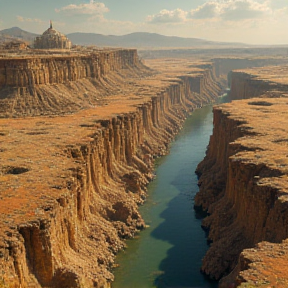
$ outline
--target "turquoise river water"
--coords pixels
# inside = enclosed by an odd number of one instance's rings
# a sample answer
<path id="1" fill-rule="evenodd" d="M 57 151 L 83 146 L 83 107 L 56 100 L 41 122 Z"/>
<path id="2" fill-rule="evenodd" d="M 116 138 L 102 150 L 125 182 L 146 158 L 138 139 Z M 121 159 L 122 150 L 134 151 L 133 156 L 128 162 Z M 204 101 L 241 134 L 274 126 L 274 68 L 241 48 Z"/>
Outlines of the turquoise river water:
<path id="1" fill-rule="evenodd" d="M 193 112 L 191 116 L 187 119 L 183 128 L 171 145 L 169 155 L 162 157 L 156 161 L 156 179 L 149 184 L 148 191 L 149 195 L 145 204 L 140 208 L 140 212 L 149 227 L 143 231 L 134 239 L 127 241 L 128 248 L 117 256 L 116 261 L 120 266 L 114 270 L 115 279 L 112 288 L 149 288 L 153 287 L 162 288 L 185 288 L 212 288 L 217 287 L 217 283 L 209 280 L 200 272 L 201 260 L 208 248 L 204 232 L 201 227 L 201 215 L 197 214 L 193 208 L 194 202 L 194 197 L 198 190 L 197 181 L 195 170 L 199 162 L 204 158 L 206 149 L 213 127 L 212 105 L 208 105 Z M 219 102 L 226 102 L 226 97 L 221 97 Z"/>

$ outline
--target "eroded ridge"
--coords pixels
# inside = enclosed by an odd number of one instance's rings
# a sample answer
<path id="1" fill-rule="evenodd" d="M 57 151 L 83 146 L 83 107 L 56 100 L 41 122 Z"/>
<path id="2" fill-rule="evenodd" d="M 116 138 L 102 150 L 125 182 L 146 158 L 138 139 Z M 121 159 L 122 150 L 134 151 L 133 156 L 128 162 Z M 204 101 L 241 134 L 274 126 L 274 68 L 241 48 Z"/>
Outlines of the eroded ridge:
<path id="1" fill-rule="evenodd" d="M 287 252 L 288 224 L 288 187 L 287 183 L 288 167 L 287 125 L 288 121 L 287 107 L 288 101 L 286 91 L 287 79 L 281 72 L 287 71 L 287 67 L 259 68 L 242 71 L 234 71 L 232 75 L 232 84 L 231 91 L 232 97 L 240 98 L 243 92 L 243 98 L 253 97 L 256 90 L 262 91 L 261 98 L 254 98 L 236 101 L 214 108 L 214 128 L 205 159 L 198 165 L 197 172 L 200 176 L 199 182 L 200 190 L 195 199 L 195 204 L 208 211 L 209 215 L 203 222 L 203 226 L 209 229 L 209 240 L 213 242 L 203 260 L 202 270 L 216 280 L 232 272 L 220 281 L 220 287 L 287 287 L 288 274 L 285 268 L 288 262 Z"/>
<path id="2" fill-rule="evenodd" d="M 142 203 L 146 196 L 146 185 L 153 177 L 153 158 L 166 153 L 169 142 L 179 130 L 184 120 L 191 111 L 204 104 L 214 100 L 219 94 L 221 89 L 215 80 L 211 63 L 201 68 L 198 63 L 183 61 L 173 61 L 173 69 L 163 62 L 160 66 L 166 65 L 166 73 L 151 73 L 151 69 L 140 65 L 132 65 L 117 71 L 108 72 L 100 80 L 102 86 L 91 86 L 89 93 L 98 93 L 98 89 L 107 89 L 102 105 L 89 105 L 84 109 L 69 114 L 63 106 L 63 116 L 55 115 L 19 118 L 0 118 L 0 215 L 0 283 L 5 287 L 83 287 L 109 287 L 113 277 L 111 271 L 116 253 L 125 246 L 124 239 L 132 236 L 138 231 L 144 228 L 145 224 L 138 212 L 138 205 Z M 93 78 L 85 78 L 57 85 L 55 89 L 60 89 L 61 85 L 82 85 L 86 81 L 92 85 Z M 13 110 L 11 116 L 27 115 L 25 111 L 29 111 L 30 103 L 21 110 Z M 66 92 L 78 97 L 82 102 L 84 96 L 72 89 Z M 51 89 L 48 84 L 36 84 L 43 89 Z M 59 102 L 63 99 L 57 93 Z"/>
<path id="3" fill-rule="evenodd" d="M 32 52 L 20 55 L 16 54 L 0 54 L 0 118 L 11 117 L 32 116 L 55 115 L 72 113 L 95 106 L 102 106 L 106 104 L 105 98 L 110 95 L 122 93 L 125 94 L 126 78 L 130 78 L 131 81 L 154 74 L 149 68 L 143 65 L 134 49 L 127 49 L 93 50 L 85 50 L 65 52 L 62 51 L 46 53 L 36 50 Z"/>

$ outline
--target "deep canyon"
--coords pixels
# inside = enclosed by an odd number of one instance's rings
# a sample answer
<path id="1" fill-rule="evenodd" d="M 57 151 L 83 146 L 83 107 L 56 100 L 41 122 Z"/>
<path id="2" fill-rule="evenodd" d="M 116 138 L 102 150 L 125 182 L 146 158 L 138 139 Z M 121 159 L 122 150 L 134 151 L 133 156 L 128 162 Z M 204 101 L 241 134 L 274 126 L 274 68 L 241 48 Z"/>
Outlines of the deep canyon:
<path id="1" fill-rule="evenodd" d="M 205 158 L 198 166 L 197 171 L 200 177 L 199 182 L 200 190 L 195 199 L 196 206 L 200 206 L 209 213 L 209 217 L 205 218 L 202 225 L 209 230 L 208 238 L 212 243 L 203 261 L 202 270 L 209 275 L 217 279 L 227 275 L 220 282 L 219 287 L 287 287 L 287 275 L 284 267 L 287 260 L 285 241 L 287 237 L 287 136 L 287 67 L 279 67 L 273 66 L 233 71 L 231 77 L 231 88 L 230 95 L 231 99 L 240 99 L 224 106 L 214 107 L 214 129 Z"/>
<path id="2" fill-rule="evenodd" d="M 125 247 L 125 240 L 146 227 L 138 208 L 146 199 L 147 184 L 153 179 L 154 158 L 167 154 L 169 144 L 181 128 L 188 115 L 196 109 L 215 100 L 227 85 L 226 74 L 233 69 L 241 69 L 228 74 L 232 99 L 259 97 L 254 99 L 234 101 L 230 104 L 214 108 L 214 130 L 205 159 L 198 165 L 200 191 L 195 200 L 197 205 L 209 213 L 203 224 L 209 231 L 209 239 L 213 242 L 203 261 L 202 271 L 217 279 L 226 276 L 221 282 L 222 287 L 262 283 L 277 283 L 278 287 L 287 277 L 278 277 L 271 259 L 285 261 L 285 240 L 287 236 L 286 187 L 286 110 L 287 67 L 274 65 L 284 64 L 288 60 L 277 57 L 242 59 L 223 58 L 206 60 L 188 58 L 144 60 L 145 66 L 133 49 L 106 50 L 36 55 L 6 55 L 0 57 L 0 222 L 0 287 L 109 287 L 114 278 L 112 271 L 116 253 Z M 272 267 L 268 277 L 263 267 Z M 254 66 L 268 66 L 257 70 Z"/>

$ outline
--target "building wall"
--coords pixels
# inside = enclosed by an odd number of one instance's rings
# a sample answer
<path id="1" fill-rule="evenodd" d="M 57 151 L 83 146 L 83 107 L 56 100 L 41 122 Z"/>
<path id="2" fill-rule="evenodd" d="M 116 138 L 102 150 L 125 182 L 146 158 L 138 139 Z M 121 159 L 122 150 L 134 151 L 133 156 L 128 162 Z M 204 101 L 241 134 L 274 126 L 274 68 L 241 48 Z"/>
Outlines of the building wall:
<path id="1" fill-rule="evenodd" d="M 44 35 L 46 36 L 41 36 L 36 38 L 34 44 L 34 48 L 39 49 L 70 49 L 72 45 L 71 41 L 63 35 L 64 36 L 54 35 Z"/>

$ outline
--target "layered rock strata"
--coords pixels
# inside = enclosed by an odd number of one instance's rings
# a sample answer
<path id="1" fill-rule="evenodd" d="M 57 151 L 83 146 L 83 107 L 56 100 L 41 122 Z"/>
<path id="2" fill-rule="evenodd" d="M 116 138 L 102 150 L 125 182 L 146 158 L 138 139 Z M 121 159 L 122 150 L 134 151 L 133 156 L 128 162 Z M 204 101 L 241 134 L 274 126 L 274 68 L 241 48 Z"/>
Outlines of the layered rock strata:
<path id="1" fill-rule="evenodd" d="M 246 98 L 255 96 L 255 91 L 263 97 L 237 101 L 214 108 L 214 128 L 205 158 L 198 166 L 199 182 L 200 190 L 195 199 L 195 204 L 208 212 L 209 216 L 204 219 L 203 226 L 209 230 L 208 240 L 213 242 L 203 260 L 202 270 L 212 277 L 218 279 L 232 272 L 220 281 L 220 287 L 286 287 L 288 276 L 284 266 L 288 263 L 286 242 L 280 243 L 288 237 L 288 194 L 287 177 L 288 173 L 287 146 L 287 132 L 288 116 L 287 112 L 288 96 L 284 91 L 286 86 L 283 71 L 287 71 L 287 67 L 271 67 L 233 72 L 231 92 L 232 98 Z M 245 248 L 252 248 L 247 250 L 240 254 Z"/>
<path id="2" fill-rule="evenodd" d="M 287 80 L 288 66 L 267 66 L 269 67 L 253 68 L 248 69 L 232 71 L 231 74 L 231 90 L 230 97 L 232 100 L 247 99 L 254 97 L 279 97 L 279 93 L 282 94 L 288 94 L 288 85 Z"/>
<path id="3" fill-rule="evenodd" d="M 51 116 L 0 119 L 0 215 L 0 282 L 3 287 L 109 287 L 113 277 L 111 271 L 116 253 L 125 246 L 124 239 L 132 236 L 138 231 L 144 228 L 145 224 L 138 212 L 138 205 L 142 203 L 146 196 L 146 185 L 153 177 L 153 158 L 166 153 L 168 145 L 189 113 L 199 106 L 215 99 L 221 90 L 215 81 L 212 70 L 197 67 L 191 68 L 193 63 L 181 62 L 172 74 L 166 63 L 167 74 L 161 73 L 151 76 L 150 69 L 132 64 L 116 73 L 111 67 L 105 67 L 112 73 L 108 73 L 99 80 L 108 91 L 102 106 L 90 106 L 76 113 L 63 116 Z M 95 83 L 82 73 L 68 83 L 54 85 L 59 89 L 85 82 Z M 33 82 L 27 89 L 49 89 L 43 84 Z M 60 96 L 54 110 L 60 111 Z M 24 108 L 18 114 L 27 115 Z M 10 87 L 6 81 L 3 89 Z M 95 90 L 96 85 L 90 88 L 91 93 Z M 46 63 L 52 63 L 54 59 L 48 59 Z M 117 86 L 115 90 L 108 89 Z"/>
<path id="4" fill-rule="evenodd" d="M 115 49 L 113 50 L 89 51 L 87 53 L 79 52 L 48 54 L 13 56 L 6 55 L 6 57 L 0 58 L 0 117 L 15 117 L 26 116 L 55 115 L 71 113 L 88 108 L 95 105 L 100 106 L 105 104 L 105 97 L 109 95 L 121 92 L 121 87 L 117 86 L 115 79 L 123 77 L 137 78 L 152 75 L 152 72 L 140 62 L 136 50 L 130 49 Z M 122 82 L 126 82 L 124 78 Z"/>

